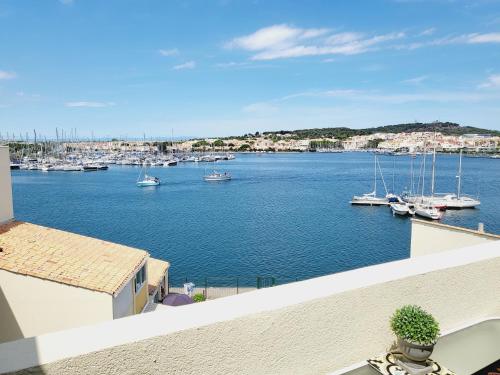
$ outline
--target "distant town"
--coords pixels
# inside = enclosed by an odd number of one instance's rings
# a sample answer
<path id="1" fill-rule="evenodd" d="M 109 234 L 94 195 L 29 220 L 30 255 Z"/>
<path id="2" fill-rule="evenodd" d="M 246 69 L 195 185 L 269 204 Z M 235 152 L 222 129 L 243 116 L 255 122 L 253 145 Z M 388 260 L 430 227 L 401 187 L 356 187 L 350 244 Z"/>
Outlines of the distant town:
<path id="1" fill-rule="evenodd" d="M 376 150 L 381 152 L 414 153 L 434 149 L 438 152 L 455 152 L 462 150 L 467 153 L 492 155 L 497 157 L 500 152 L 500 131 L 463 126 L 447 122 L 433 122 L 392 125 L 366 129 L 330 128 L 250 133 L 242 136 L 198 138 L 194 139 L 165 141 L 156 139 L 102 139 L 81 139 L 61 132 L 62 136 L 52 140 L 31 138 L 2 138 L 0 142 L 10 146 L 12 159 L 19 159 L 28 155 L 50 154 L 56 151 L 83 153 L 94 152 L 134 152 L 184 154 L 190 153 L 269 152 L 331 152 Z"/>

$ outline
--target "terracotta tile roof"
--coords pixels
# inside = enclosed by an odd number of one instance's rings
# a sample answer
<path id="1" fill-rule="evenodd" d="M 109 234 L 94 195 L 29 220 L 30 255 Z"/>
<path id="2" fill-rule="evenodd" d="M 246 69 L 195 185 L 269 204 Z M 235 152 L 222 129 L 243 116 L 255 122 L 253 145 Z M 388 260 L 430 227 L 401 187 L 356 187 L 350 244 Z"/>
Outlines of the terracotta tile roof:
<path id="1" fill-rule="evenodd" d="M 15 221 L 0 226 L 0 269 L 16 273 L 53 281 L 114 295 L 135 273 L 148 256 L 146 251 L 64 231 L 23 222 Z"/>
<path id="2" fill-rule="evenodd" d="M 170 266 L 168 262 L 160 260 L 153 258 L 149 258 L 147 264 L 148 289 L 151 294 L 160 284 L 167 271 Z"/>

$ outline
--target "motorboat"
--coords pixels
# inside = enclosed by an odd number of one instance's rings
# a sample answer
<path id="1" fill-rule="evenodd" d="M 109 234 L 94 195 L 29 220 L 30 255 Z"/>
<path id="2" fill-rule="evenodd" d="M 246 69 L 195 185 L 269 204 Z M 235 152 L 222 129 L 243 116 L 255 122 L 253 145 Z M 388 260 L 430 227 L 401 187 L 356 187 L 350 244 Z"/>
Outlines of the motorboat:
<path id="1" fill-rule="evenodd" d="M 417 203 L 414 208 L 416 216 L 417 215 L 426 218 L 434 220 L 438 220 L 442 218 L 443 213 L 437 208 L 431 205 L 423 203 Z"/>
<path id="2" fill-rule="evenodd" d="M 92 163 L 90 164 L 86 164 L 83 166 L 83 170 L 86 172 L 91 171 L 103 170 L 107 170 L 109 166 L 105 165 L 96 163 Z"/>
<path id="3" fill-rule="evenodd" d="M 386 195 L 386 197 L 389 203 L 396 203 L 401 202 L 401 201 L 400 197 L 394 194 L 390 193 Z"/>
<path id="4" fill-rule="evenodd" d="M 54 171 L 55 169 L 53 165 L 49 164 L 46 164 L 42 166 L 41 169 L 43 172 Z"/>
<path id="5" fill-rule="evenodd" d="M 213 171 L 213 173 L 203 176 L 203 179 L 206 181 L 211 181 L 209 182 L 216 181 L 226 181 L 231 180 L 232 176 L 229 173 L 225 172 L 222 173 L 222 172 Z"/>
<path id="6" fill-rule="evenodd" d="M 178 163 L 178 161 L 174 159 L 171 159 L 167 160 L 164 164 L 164 166 L 168 166 L 168 167 L 172 166 L 176 166 Z"/>
<path id="7" fill-rule="evenodd" d="M 409 214 L 413 214 L 414 212 L 415 211 L 411 210 L 409 204 L 405 203 L 390 203 L 390 206 L 392 211 L 394 215 L 398 215 L 405 216 Z"/>

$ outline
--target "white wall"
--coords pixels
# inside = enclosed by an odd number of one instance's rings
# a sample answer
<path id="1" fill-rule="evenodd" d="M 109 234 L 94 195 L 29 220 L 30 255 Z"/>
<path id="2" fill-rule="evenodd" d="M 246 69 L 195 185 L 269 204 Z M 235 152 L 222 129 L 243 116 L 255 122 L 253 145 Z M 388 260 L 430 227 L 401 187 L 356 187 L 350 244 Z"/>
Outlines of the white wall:
<path id="1" fill-rule="evenodd" d="M 13 273 L 0 269 L 0 342 L 8 341 L 91 324 L 113 319 L 112 296 L 107 294 L 23 275 Z"/>
<path id="2" fill-rule="evenodd" d="M 133 283 L 134 277 L 132 280 L 128 282 L 122 290 L 113 300 L 113 319 L 116 319 L 128 316 L 134 314 L 133 307 L 134 309 L 134 304 Z"/>
<path id="3" fill-rule="evenodd" d="M 500 236 L 480 232 L 463 228 L 446 225 L 438 223 L 412 219 L 411 246 L 410 252 L 412 257 L 433 254 L 441 252 L 500 240 Z"/>
<path id="4" fill-rule="evenodd" d="M 0 146 L 0 224 L 14 218 L 13 211 L 12 194 L 11 183 L 10 164 L 9 151 L 8 147 Z"/>
<path id="5" fill-rule="evenodd" d="M 42 367 L 45 375 L 67 373 L 78 374 L 136 374 L 324 374 L 361 362 L 388 349 L 394 338 L 389 328 L 389 319 L 394 310 L 404 304 L 420 304 L 440 321 L 442 331 L 448 331 L 486 318 L 500 315 L 500 279 L 497 274 L 500 267 L 500 243 L 496 242 L 428 256 L 423 256 L 369 267 L 201 303 L 137 315 L 75 330 L 56 333 L 14 343 L 0 344 L 0 372 L 24 368 L 37 364 L 47 364 Z M 461 368 L 453 368 L 462 375 Z"/>

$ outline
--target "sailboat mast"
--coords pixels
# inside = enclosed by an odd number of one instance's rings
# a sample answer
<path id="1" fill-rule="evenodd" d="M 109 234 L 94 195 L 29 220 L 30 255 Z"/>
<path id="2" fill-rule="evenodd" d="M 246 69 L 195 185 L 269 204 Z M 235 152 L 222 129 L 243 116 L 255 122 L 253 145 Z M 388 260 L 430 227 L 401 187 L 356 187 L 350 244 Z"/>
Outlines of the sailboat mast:
<path id="1" fill-rule="evenodd" d="M 413 156 L 410 156 L 411 161 L 410 168 L 410 172 L 411 176 L 410 181 L 410 194 L 413 195 L 414 193 L 414 180 L 413 163 L 414 159 Z"/>
<path id="2" fill-rule="evenodd" d="M 460 199 L 461 187 L 461 183 L 462 165 L 462 149 L 460 149 L 459 162 L 459 167 L 457 179 L 458 179 L 457 184 L 457 199 Z"/>
<path id="3" fill-rule="evenodd" d="M 378 155 L 374 154 L 374 196 L 376 196 L 377 180 L 377 156 Z"/>
<path id="4" fill-rule="evenodd" d="M 424 196 L 425 176 L 425 172 L 426 156 L 426 148 L 424 143 L 423 163 L 422 179 L 422 184 L 421 191 L 422 201 Z"/>
<path id="5" fill-rule="evenodd" d="M 436 149 L 434 146 L 433 155 L 432 164 L 432 168 L 431 187 L 431 196 L 434 197 L 435 183 L 435 171 L 436 153 Z"/>

